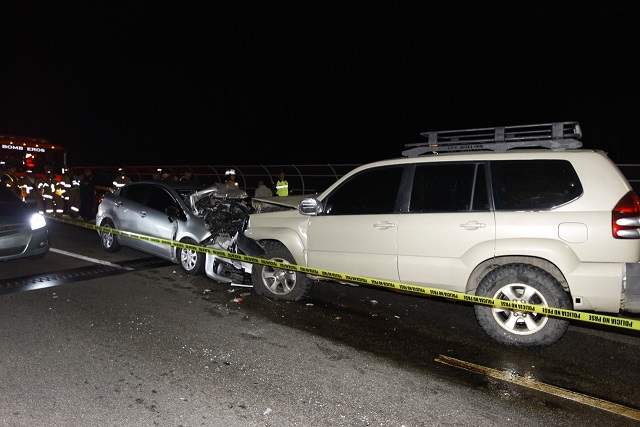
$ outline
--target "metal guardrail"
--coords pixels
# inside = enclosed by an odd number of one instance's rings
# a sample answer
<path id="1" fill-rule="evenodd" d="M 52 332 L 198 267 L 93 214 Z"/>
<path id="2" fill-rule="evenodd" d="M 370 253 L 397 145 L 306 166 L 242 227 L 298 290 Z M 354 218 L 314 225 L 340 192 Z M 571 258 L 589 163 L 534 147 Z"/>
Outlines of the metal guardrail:
<path id="1" fill-rule="evenodd" d="M 225 181 L 225 170 L 230 169 L 236 169 L 236 180 L 242 189 L 252 196 L 258 180 L 263 179 L 266 185 L 272 187 L 280 169 L 284 170 L 291 194 L 309 194 L 323 191 L 340 178 L 360 164 L 271 164 L 269 165 L 167 165 L 145 166 L 124 166 L 129 177 L 134 180 L 151 179 L 153 172 L 160 168 L 174 174 L 180 175 L 186 170 L 191 170 L 203 184 L 212 184 Z M 83 169 L 90 168 L 96 176 L 100 185 L 110 186 L 120 166 L 77 166 L 73 168 L 78 173 L 82 173 Z M 640 194 L 640 164 L 616 164 L 636 191 Z"/>
<path id="2" fill-rule="evenodd" d="M 185 170 L 191 170 L 201 183 L 211 185 L 217 182 L 225 182 L 225 171 L 233 168 L 236 172 L 236 180 L 241 188 L 252 196 L 259 180 L 263 180 L 268 187 L 273 187 L 279 171 L 283 170 L 289 185 L 289 194 L 310 194 L 323 191 L 344 175 L 360 164 L 303 164 L 233 165 L 226 165 L 173 165 L 129 166 L 125 165 L 111 166 L 73 166 L 74 171 L 80 175 L 85 168 L 91 169 L 97 179 L 97 184 L 109 186 L 115 177 L 119 167 L 123 167 L 130 178 L 134 180 L 152 179 L 153 172 L 160 168 L 174 175 L 182 175 Z"/>

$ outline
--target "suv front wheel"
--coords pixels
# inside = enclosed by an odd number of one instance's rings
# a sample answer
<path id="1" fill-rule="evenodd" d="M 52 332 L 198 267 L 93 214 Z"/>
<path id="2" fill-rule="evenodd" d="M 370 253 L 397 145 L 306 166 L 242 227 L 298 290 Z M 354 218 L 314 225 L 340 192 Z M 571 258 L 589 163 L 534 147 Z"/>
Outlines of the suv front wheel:
<path id="1" fill-rule="evenodd" d="M 311 288 L 312 284 L 308 277 L 304 274 L 291 270 L 257 264 L 254 264 L 252 271 L 252 283 L 256 294 L 284 300 L 297 301 L 307 296 Z M 282 244 L 278 242 L 267 242 L 265 246 L 265 253 L 264 258 L 282 263 L 296 263 L 289 250 Z"/>
<path id="2" fill-rule="evenodd" d="M 572 308 L 569 296 L 553 276 L 540 268 L 526 264 L 509 264 L 496 268 L 487 274 L 480 283 L 476 291 L 476 295 L 525 304 L 568 309 Z M 558 341 L 565 334 L 570 321 L 559 318 L 549 317 L 536 312 L 519 311 L 504 308 L 475 305 L 475 314 L 480 325 L 487 334 L 500 343 L 516 347 L 546 347 Z"/>

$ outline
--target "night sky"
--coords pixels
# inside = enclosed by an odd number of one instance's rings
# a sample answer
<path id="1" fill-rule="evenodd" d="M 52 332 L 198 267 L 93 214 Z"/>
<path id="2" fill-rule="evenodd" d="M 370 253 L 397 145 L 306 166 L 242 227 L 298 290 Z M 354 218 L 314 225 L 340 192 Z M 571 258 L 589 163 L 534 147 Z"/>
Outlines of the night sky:
<path id="1" fill-rule="evenodd" d="M 421 142 L 420 132 L 428 131 L 579 120 L 585 147 L 605 149 L 617 163 L 640 163 L 638 128 L 640 17 L 638 3 L 589 6 L 578 1 L 549 3 L 551 7 L 533 2 L 505 2 L 503 7 L 487 6 L 487 2 L 450 2 L 446 9 L 417 5 L 431 2 L 231 2 L 180 2 L 154 1 L 24 2 L 0 5 L 0 134 L 41 137 L 66 147 L 69 165 L 222 164 L 289 164 L 362 163 L 400 155 L 406 143 Z"/>

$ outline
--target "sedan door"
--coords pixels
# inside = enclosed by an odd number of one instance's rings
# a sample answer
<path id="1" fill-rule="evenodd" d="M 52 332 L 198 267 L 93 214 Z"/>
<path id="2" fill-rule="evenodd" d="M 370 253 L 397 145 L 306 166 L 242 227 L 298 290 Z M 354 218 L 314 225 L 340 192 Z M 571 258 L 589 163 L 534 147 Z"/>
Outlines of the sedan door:
<path id="1" fill-rule="evenodd" d="M 137 183 L 123 188 L 114 202 L 113 211 L 113 219 L 116 229 L 129 232 L 140 233 L 138 223 L 141 215 L 145 210 L 145 203 L 150 186 L 147 184 Z M 149 242 L 140 239 L 118 236 L 120 242 L 125 246 L 140 250 L 145 252 L 149 252 Z"/>
<path id="2" fill-rule="evenodd" d="M 166 240 L 174 240 L 179 222 L 177 219 L 171 219 L 166 212 L 166 207 L 176 207 L 180 209 L 178 203 L 172 195 L 164 188 L 152 185 L 150 187 L 146 203 L 136 219 L 135 228 L 137 232 L 141 234 Z M 147 251 L 158 256 L 171 259 L 172 255 L 175 250 L 172 246 L 150 239 L 145 241 Z"/>
<path id="3" fill-rule="evenodd" d="M 135 184 L 124 187 L 121 195 L 116 202 L 114 221 L 117 229 L 143 235 L 139 238 L 121 237 L 122 244 L 166 259 L 171 259 L 172 247 L 163 243 L 156 242 L 148 237 L 171 240 L 174 236 L 176 224 L 170 220 L 165 212 L 166 206 L 177 206 L 177 202 L 166 189 L 152 184 Z"/>

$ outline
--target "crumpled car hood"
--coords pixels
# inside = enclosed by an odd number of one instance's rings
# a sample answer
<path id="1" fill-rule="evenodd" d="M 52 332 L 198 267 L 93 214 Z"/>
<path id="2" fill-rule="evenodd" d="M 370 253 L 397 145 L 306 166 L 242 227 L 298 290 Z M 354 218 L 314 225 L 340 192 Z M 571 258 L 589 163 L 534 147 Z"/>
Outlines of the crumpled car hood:
<path id="1" fill-rule="evenodd" d="M 287 209 L 298 209 L 300 202 L 304 199 L 317 196 L 317 194 L 309 194 L 289 196 L 281 197 L 277 196 L 258 198 L 253 198 L 252 201 L 253 205 L 257 212 L 262 212 Z"/>
<path id="2" fill-rule="evenodd" d="M 202 214 L 201 207 L 203 204 L 202 202 L 206 200 L 218 200 L 222 199 L 227 200 L 244 200 L 249 197 L 247 193 L 240 189 L 230 187 L 223 183 L 217 183 L 212 186 L 196 192 L 189 196 L 191 210 L 198 215 Z"/>
<path id="3" fill-rule="evenodd" d="M 222 235 L 225 240 L 235 235 L 239 231 L 243 231 L 246 225 L 250 211 L 249 196 L 245 191 L 230 187 L 223 183 L 217 183 L 212 186 L 198 191 L 189 196 L 189 205 L 194 214 L 203 219 L 207 228 L 211 233 L 214 239 Z"/>

